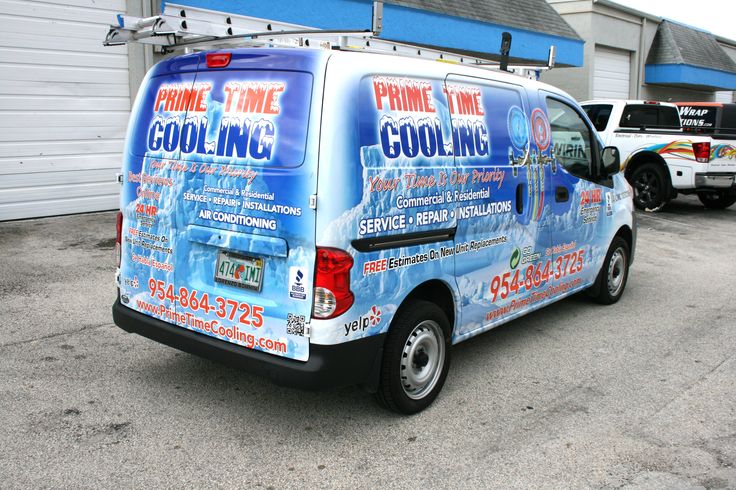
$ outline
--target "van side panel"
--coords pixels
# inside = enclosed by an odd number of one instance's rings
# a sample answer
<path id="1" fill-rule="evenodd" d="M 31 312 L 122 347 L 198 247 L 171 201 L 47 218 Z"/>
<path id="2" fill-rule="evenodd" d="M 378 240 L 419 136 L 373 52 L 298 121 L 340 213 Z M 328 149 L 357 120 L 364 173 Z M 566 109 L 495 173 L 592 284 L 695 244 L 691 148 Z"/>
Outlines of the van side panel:
<path id="1" fill-rule="evenodd" d="M 548 169 L 537 160 L 538 152 L 529 134 L 528 116 L 531 112 L 524 86 L 474 77 L 451 74 L 447 79 L 447 92 L 451 95 L 453 124 L 462 130 L 466 127 L 488 128 L 488 154 L 471 157 L 456 156 L 459 175 L 463 176 L 457 184 L 458 199 L 454 201 L 459 218 L 455 239 L 456 259 L 456 274 L 462 302 L 462 324 L 457 326 L 454 336 L 456 340 L 471 336 L 506 320 L 509 316 L 526 311 L 532 288 L 526 288 L 525 273 L 529 256 L 537 250 L 549 247 L 549 229 L 542 213 L 550 195 Z M 475 96 L 477 107 L 467 106 L 468 94 Z"/>
<path id="2" fill-rule="evenodd" d="M 601 217 L 586 227 L 580 225 L 584 191 L 596 186 L 588 182 L 577 183 L 565 204 L 556 204 L 553 183 L 564 170 L 559 167 L 544 99 L 516 78 L 496 74 L 487 76 L 449 73 L 445 65 L 362 55 L 358 66 L 353 56 L 333 55 L 328 66 L 320 165 L 317 244 L 349 250 L 356 262 L 351 272 L 351 288 L 357 297 L 354 306 L 338 319 L 313 322 L 313 343 L 334 344 L 386 332 L 395 312 L 412 290 L 426 281 L 440 281 L 449 291 L 455 306 L 453 342 L 461 341 L 592 285 L 611 239 L 619 227 L 633 225 L 613 209 L 627 206 L 628 186 L 617 176 L 614 188 L 600 194 L 606 201 L 596 208 Z M 428 239 L 430 243 L 415 245 L 400 242 L 401 237 Z"/>
<path id="3" fill-rule="evenodd" d="M 453 296 L 454 304 L 459 305 L 455 284 L 452 234 L 455 230 L 456 221 L 448 185 L 454 170 L 452 130 L 444 88 L 445 69 L 443 65 L 420 64 L 422 69 L 412 72 L 406 65 L 407 60 L 368 56 L 333 55 L 328 64 L 324 106 L 318 196 L 317 245 L 334 247 L 349 251 L 355 260 L 351 273 L 351 289 L 355 295 L 355 303 L 346 313 L 333 320 L 312 320 L 312 343 L 337 344 L 386 332 L 393 316 L 403 300 L 414 288 L 428 280 L 439 280 Z M 400 241 L 408 238 L 430 241 L 414 245 Z M 381 65 L 365 66 L 368 61 L 381 60 Z"/>

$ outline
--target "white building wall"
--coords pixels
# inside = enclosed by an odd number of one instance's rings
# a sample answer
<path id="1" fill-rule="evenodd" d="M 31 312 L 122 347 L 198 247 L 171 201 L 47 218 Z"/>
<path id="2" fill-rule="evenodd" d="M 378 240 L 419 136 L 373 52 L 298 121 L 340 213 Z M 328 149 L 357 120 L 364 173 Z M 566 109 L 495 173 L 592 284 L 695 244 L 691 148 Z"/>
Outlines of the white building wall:
<path id="1" fill-rule="evenodd" d="M 590 100 L 603 90 L 596 83 L 596 72 L 601 72 L 600 68 L 596 68 L 596 52 L 602 49 L 611 49 L 629 53 L 630 64 L 629 73 L 629 98 L 666 101 L 671 100 L 713 101 L 715 92 L 685 89 L 679 87 L 645 84 L 645 62 L 659 24 L 659 19 L 653 16 L 644 16 L 624 7 L 620 8 L 605 3 L 588 0 L 546 0 L 567 21 L 585 41 L 584 58 L 584 66 L 580 68 L 556 68 L 542 75 L 542 80 L 566 90 L 579 100 Z M 736 60 L 736 47 L 724 41 L 723 48 Z"/>

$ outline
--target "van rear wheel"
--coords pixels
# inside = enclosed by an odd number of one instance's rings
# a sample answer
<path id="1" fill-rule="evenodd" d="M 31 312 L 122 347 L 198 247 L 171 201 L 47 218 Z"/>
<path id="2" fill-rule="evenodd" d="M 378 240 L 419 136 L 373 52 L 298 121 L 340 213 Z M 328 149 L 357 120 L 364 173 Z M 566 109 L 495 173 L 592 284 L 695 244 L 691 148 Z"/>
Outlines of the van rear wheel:
<path id="1" fill-rule="evenodd" d="M 380 404 L 393 411 L 404 414 L 412 414 L 421 411 L 430 405 L 441 390 L 448 372 L 450 360 L 450 326 L 445 314 L 438 306 L 427 301 L 416 301 L 401 309 L 392 323 L 385 345 L 379 386 L 376 397 Z"/>

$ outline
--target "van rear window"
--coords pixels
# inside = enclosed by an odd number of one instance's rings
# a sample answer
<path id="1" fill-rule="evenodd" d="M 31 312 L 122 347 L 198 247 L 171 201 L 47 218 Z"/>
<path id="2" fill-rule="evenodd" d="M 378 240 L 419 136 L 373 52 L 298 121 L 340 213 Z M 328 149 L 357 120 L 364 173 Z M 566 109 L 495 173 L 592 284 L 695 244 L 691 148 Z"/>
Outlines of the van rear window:
<path id="1" fill-rule="evenodd" d="M 287 167 L 299 166 L 304 161 L 312 91 L 312 74 L 288 71 L 224 70 L 202 72 L 195 74 L 171 75 L 152 79 L 135 116 L 131 152 L 135 155 L 171 159 L 205 161 L 214 163 Z"/>

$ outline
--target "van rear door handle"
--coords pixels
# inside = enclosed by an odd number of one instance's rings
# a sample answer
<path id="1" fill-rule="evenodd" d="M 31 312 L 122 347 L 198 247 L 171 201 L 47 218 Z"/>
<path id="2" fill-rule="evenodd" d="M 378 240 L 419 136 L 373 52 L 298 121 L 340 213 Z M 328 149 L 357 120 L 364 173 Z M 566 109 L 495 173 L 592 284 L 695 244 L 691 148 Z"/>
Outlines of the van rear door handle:
<path id="1" fill-rule="evenodd" d="M 569 192 L 567 188 L 563 186 L 556 186 L 555 191 L 555 198 L 556 202 L 567 202 L 569 199 Z"/>

